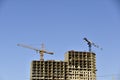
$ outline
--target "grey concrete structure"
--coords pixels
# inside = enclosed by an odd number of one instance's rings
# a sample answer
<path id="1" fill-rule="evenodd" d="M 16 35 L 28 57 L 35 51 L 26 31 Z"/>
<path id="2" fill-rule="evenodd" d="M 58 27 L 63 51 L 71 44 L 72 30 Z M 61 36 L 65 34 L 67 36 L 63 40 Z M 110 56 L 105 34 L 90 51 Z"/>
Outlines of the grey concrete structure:
<path id="1" fill-rule="evenodd" d="M 32 61 L 31 66 L 30 76 L 30 80 L 96 80 L 96 60 L 95 53 L 89 52 L 88 52 L 72 51 L 74 50 L 70 51 L 69 50 L 66 54 L 65 52 L 65 60 L 63 61 L 48 60 L 46 61 Z"/>
<path id="2" fill-rule="evenodd" d="M 68 51 L 65 55 L 65 60 L 68 64 L 68 73 L 69 73 L 68 77 L 69 75 L 68 79 L 71 80 L 96 80 L 96 59 L 95 54 L 90 52 L 86 52 L 72 51 Z"/>

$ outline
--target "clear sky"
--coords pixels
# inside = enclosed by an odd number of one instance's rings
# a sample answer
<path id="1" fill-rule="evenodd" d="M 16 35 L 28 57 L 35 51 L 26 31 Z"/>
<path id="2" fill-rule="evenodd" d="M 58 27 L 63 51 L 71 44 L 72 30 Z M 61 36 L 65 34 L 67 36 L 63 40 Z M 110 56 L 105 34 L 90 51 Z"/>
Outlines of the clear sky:
<path id="1" fill-rule="evenodd" d="M 0 80 L 29 80 L 30 78 L 30 64 L 32 60 L 39 60 L 39 54 L 38 54 L 33 50 L 17 46 L 18 43 L 21 43 L 35 47 L 40 49 L 42 43 L 46 44 L 45 45 L 45 49 L 49 51 L 53 51 L 55 55 L 51 55 L 45 54 L 44 57 L 45 60 L 53 59 L 58 60 L 64 60 L 64 53 L 70 50 L 84 51 L 88 51 L 88 49 L 87 45 L 85 41 L 83 41 L 83 38 L 86 37 L 103 48 L 103 50 L 97 49 L 99 48 L 92 47 L 92 51 L 96 53 L 97 75 L 97 80 L 112 80 L 113 76 L 115 80 L 119 80 L 120 78 L 120 43 L 120 1 L 118 0 L 0 0 Z"/>

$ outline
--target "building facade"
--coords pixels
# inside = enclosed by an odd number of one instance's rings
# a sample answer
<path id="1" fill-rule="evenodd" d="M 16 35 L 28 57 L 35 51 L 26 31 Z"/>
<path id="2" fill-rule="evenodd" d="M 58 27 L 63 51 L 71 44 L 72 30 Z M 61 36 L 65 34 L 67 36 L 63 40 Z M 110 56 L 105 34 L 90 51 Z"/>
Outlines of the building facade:
<path id="1" fill-rule="evenodd" d="M 65 55 L 65 60 L 68 64 L 68 69 L 69 75 L 68 79 L 69 77 L 69 80 L 96 80 L 96 59 L 95 54 L 90 52 L 86 52 L 72 51 L 68 51 Z"/>
<path id="2" fill-rule="evenodd" d="M 68 71 L 66 70 L 68 70 L 67 67 L 67 62 L 61 61 L 47 60 L 49 61 L 32 61 L 31 68 L 31 75 L 30 80 L 66 80 L 67 78 Z"/>
<path id="3" fill-rule="evenodd" d="M 71 50 L 73 51 L 67 51 L 69 52 L 65 53 L 65 60 L 63 61 L 48 60 L 46 61 L 32 61 L 31 66 L 30 76 L 30 80 L 96 80 L 96 58 L 94 53 L 90 52 L 83 52 L 75 51 Z"/>

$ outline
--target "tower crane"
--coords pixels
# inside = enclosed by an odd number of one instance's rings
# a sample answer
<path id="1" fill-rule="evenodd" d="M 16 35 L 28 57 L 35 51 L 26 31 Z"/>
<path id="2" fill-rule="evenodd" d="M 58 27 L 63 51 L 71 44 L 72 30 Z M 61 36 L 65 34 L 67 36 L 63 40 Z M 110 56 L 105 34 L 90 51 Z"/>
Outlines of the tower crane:
<path id="1" fill-rule="evenodd" d="M 42 49 L 33 48 L 33 47 L 27 45 L 21 44 L 17 44 L 17 46 L 19 46 L 27 48 L 34 50 L 40 54 L 40 61 L 41 61 L 45 60 L 43 59 L 44 53 L 51 54 L 51 55 L 55 53 L 51 52 L 49 52 L 45 50 L 44 49 L 44 44 L 42 44 Z"/>
<path id="2" fill-rule="evenodd" d="M 82 39 L 85 40 L 87 43 L 89 48 L 89 52 L 91 52 L 91 49 L 92 45 L 97 48 L 100 48 L 102 51 L 102 48 L 101 48 L 97 45 L 91 41 L 89 40 L 85 37 L 85 38 Z"/>

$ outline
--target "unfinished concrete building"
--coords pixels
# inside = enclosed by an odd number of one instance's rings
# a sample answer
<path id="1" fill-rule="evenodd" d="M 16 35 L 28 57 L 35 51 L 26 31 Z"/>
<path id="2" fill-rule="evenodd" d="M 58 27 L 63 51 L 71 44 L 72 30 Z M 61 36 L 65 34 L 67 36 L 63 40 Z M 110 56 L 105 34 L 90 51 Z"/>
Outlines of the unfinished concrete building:
<path id="1" fill-rule="evenodd" d="M 73 51 L 67 51 L 69 52 L 65 53 L 65 60 L 63 61 L 48 60 L 46 61 L 32 61 L 31 65 L 31 69 L 30 80 L 96 80 L 96 58 L 94 53 L 90 52 L 85 52 L 75 51 L 71 50 Z"/>
<path id="2" fill-rule="evenodd" d="M 66 80 L 68 76 L 67 77 L 68 71 L 67 66 L 67 62 L 61 61 L 47 60 L 49 61 L 32 61 L 31 68 L 31 79 L 29 80 Z"/>
<path id="3" fill-rule="evenodd" d="M 72 51 L 68 51 L 65 55 L 65 60 L 68 64 L 68 74 L 69 72 L 68 77 L 69 75 L 68 79 L 71 80 L 96 80 L 96 59 L 95 54 L 90 52 L 86 52 Z"/>

